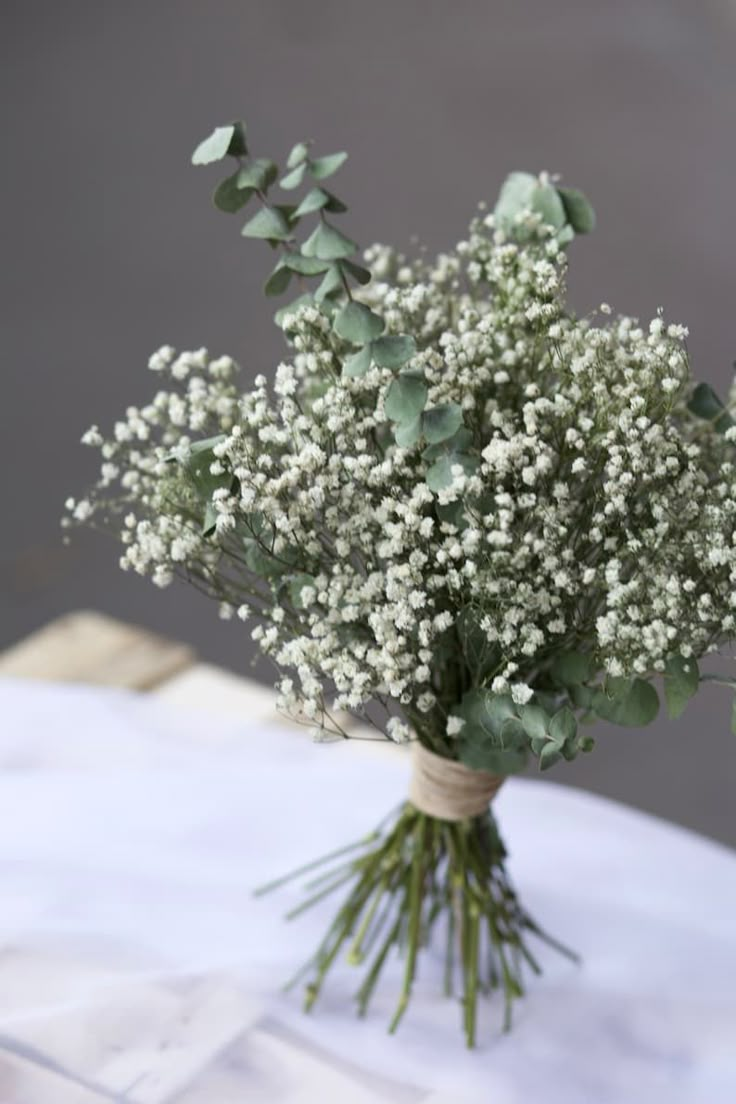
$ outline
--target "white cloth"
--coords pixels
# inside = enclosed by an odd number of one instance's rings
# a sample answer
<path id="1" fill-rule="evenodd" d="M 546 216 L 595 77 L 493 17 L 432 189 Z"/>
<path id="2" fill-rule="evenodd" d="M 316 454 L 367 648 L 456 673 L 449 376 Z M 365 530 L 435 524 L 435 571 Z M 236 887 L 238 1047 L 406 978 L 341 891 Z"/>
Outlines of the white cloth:
<path id="1" fill-rule="evenodd" d="M 490 1101 L 500 1104 L 734 1104 L 736 1088 L 736 854 L 684 830 L 599 798 L 546 782 L 514 780 L 495 799 L 512 875 L 526 905 L 544 926 L 585 956 L 581 968 L 539 947 L 544 976 L 530 981 L 510 1035 L 501 1035 L 499 1001 L 483 1002 L 477 1052 L 464 1051 L 458 1004 L 441 996 L 441 948 L 424 956 L 410 1009 L 395 1037 L 386 1034 L 402 964 L 390 965 L 367 1018 L 356 1020 L 351 1002 L 360 974 L 340 963 L 311 1015 L 301 1013 L 299 991 L 285 996 L 279 988 L 309 955 L 337 904 L 334 898 L 289 924 L 281 917 L 303 897 L 300 883 L 255 899 L 253 887 L 369 831 L 406 793 L 409 763 L 399 749 L 351 742 L 316 745 L 301 731 L 174 710 L 145 697 L 115 691 L 6 681 L 0 687 L 0 1104 L 93 1104 L 104 1099 L 149 1104 L 259 1104 L 266 1102 Z"/>

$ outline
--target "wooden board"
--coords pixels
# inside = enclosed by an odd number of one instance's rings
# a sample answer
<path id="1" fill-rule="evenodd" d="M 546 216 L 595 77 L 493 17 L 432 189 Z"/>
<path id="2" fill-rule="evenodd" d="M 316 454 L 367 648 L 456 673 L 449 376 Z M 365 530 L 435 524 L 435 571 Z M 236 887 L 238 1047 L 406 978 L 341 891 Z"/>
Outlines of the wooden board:
<path id="1" fill-rule="evenodd" d="M 36 678 L 59 681 L 70 681 L 147 690 L 159 685 L 192 665 L 195 659 L 194 651 L 186 645 L 166 639 L 145 629 L 127 624 L 97 612 L 77 610 L 50 623 L 0 654 L 0 676 Z"/>

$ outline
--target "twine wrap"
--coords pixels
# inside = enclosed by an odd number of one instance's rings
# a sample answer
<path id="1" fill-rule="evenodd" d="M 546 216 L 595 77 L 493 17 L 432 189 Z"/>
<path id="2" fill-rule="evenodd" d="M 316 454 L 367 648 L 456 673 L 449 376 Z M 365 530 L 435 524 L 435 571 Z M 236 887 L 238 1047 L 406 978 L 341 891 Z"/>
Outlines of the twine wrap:
<path id="1" fill-rule="evenodd" d="M 469 768 L 459 762 L 438 756 L 415 741 L 413 745 L 413 770 L 409 790 L 409 800 L 420 811 L 436 818 L 451 821 L 458 821 L 483 814 L 504 781 L 504 776 Z"/>

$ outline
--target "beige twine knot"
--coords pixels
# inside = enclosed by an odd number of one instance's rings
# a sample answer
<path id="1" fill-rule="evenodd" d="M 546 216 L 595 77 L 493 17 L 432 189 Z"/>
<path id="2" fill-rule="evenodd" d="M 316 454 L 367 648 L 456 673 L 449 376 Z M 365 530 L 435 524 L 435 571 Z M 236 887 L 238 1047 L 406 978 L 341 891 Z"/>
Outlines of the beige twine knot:
<path id="1" fill-rule="evenodd" d="M 457 821 L 482 814 L 486 809 L 504 781 L 504 776 L 469 768 L 463 764 L 437 755 L 415 741 L 413 745 L 413 770 L 409 790 L 409 800 L 421 812 L 439 819 Z"/>

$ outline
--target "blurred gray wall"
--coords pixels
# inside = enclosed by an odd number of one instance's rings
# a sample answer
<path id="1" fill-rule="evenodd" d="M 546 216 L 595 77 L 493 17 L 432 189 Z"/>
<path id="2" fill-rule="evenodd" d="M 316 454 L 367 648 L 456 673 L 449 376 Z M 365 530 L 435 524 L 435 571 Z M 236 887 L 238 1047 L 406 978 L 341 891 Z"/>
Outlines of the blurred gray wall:
<path id="1" fill-rule="evenodd" d="M 510 168 L 557 170 L 592 197 L 600 220 L 595 236 L 573 246 L 572 299 L 581 311 L 604 301 L 645 318 L 663 304 L 669 317 L 689 324 L 695 371 L 724 391 L 736 351 L 734 194 L 736 190 L 736 8 L 724 1 L 437 0 L 145 0 L 4 0 L 1 17 L 2 309 L 0 647 L 71 608 L 94 607 L 189 641 L 207 658 L 244 672 L 252 655 L 247 633 L 217 621 L 213 608 L 183 588 L 161 593 L 117 570 L 117 548 L 105 539 L 82 533 L 64 550 L 57 525 L 63 500 L 93 478 L 92 456 L 77 445 L 80 434 L 93 420 L 107 425 L 125 405 L 146 399 L 154 382 L 144 369 L 150 352 L 163 342 L 233 353 L 251 374 L 271 369 L 280 346 L 259 291 L 268 266 L 267 251 L 238 237 L 239 219 L 218 214 L 208 205 L 213 174 L 189 167 L 189 152 L 214 124 L 244 115 L 258 151 L 286 151 L 294 140 L 313 135 L 323 151 L 350 149 L 339 190 L 351 205 L 350 230 L 364 244 L 380 239 L 408 245 L 413 234 L 435 249 L 457 241 L 479 198 L 492 200 Z M 728 732 L 729 694 L 714 689 L 677 723 L 639 732 L 599 728 L 599 747 L 591 758 L 552 773 L 557 782 L 587 786 L 735 843 L 736 739 Z"/>

